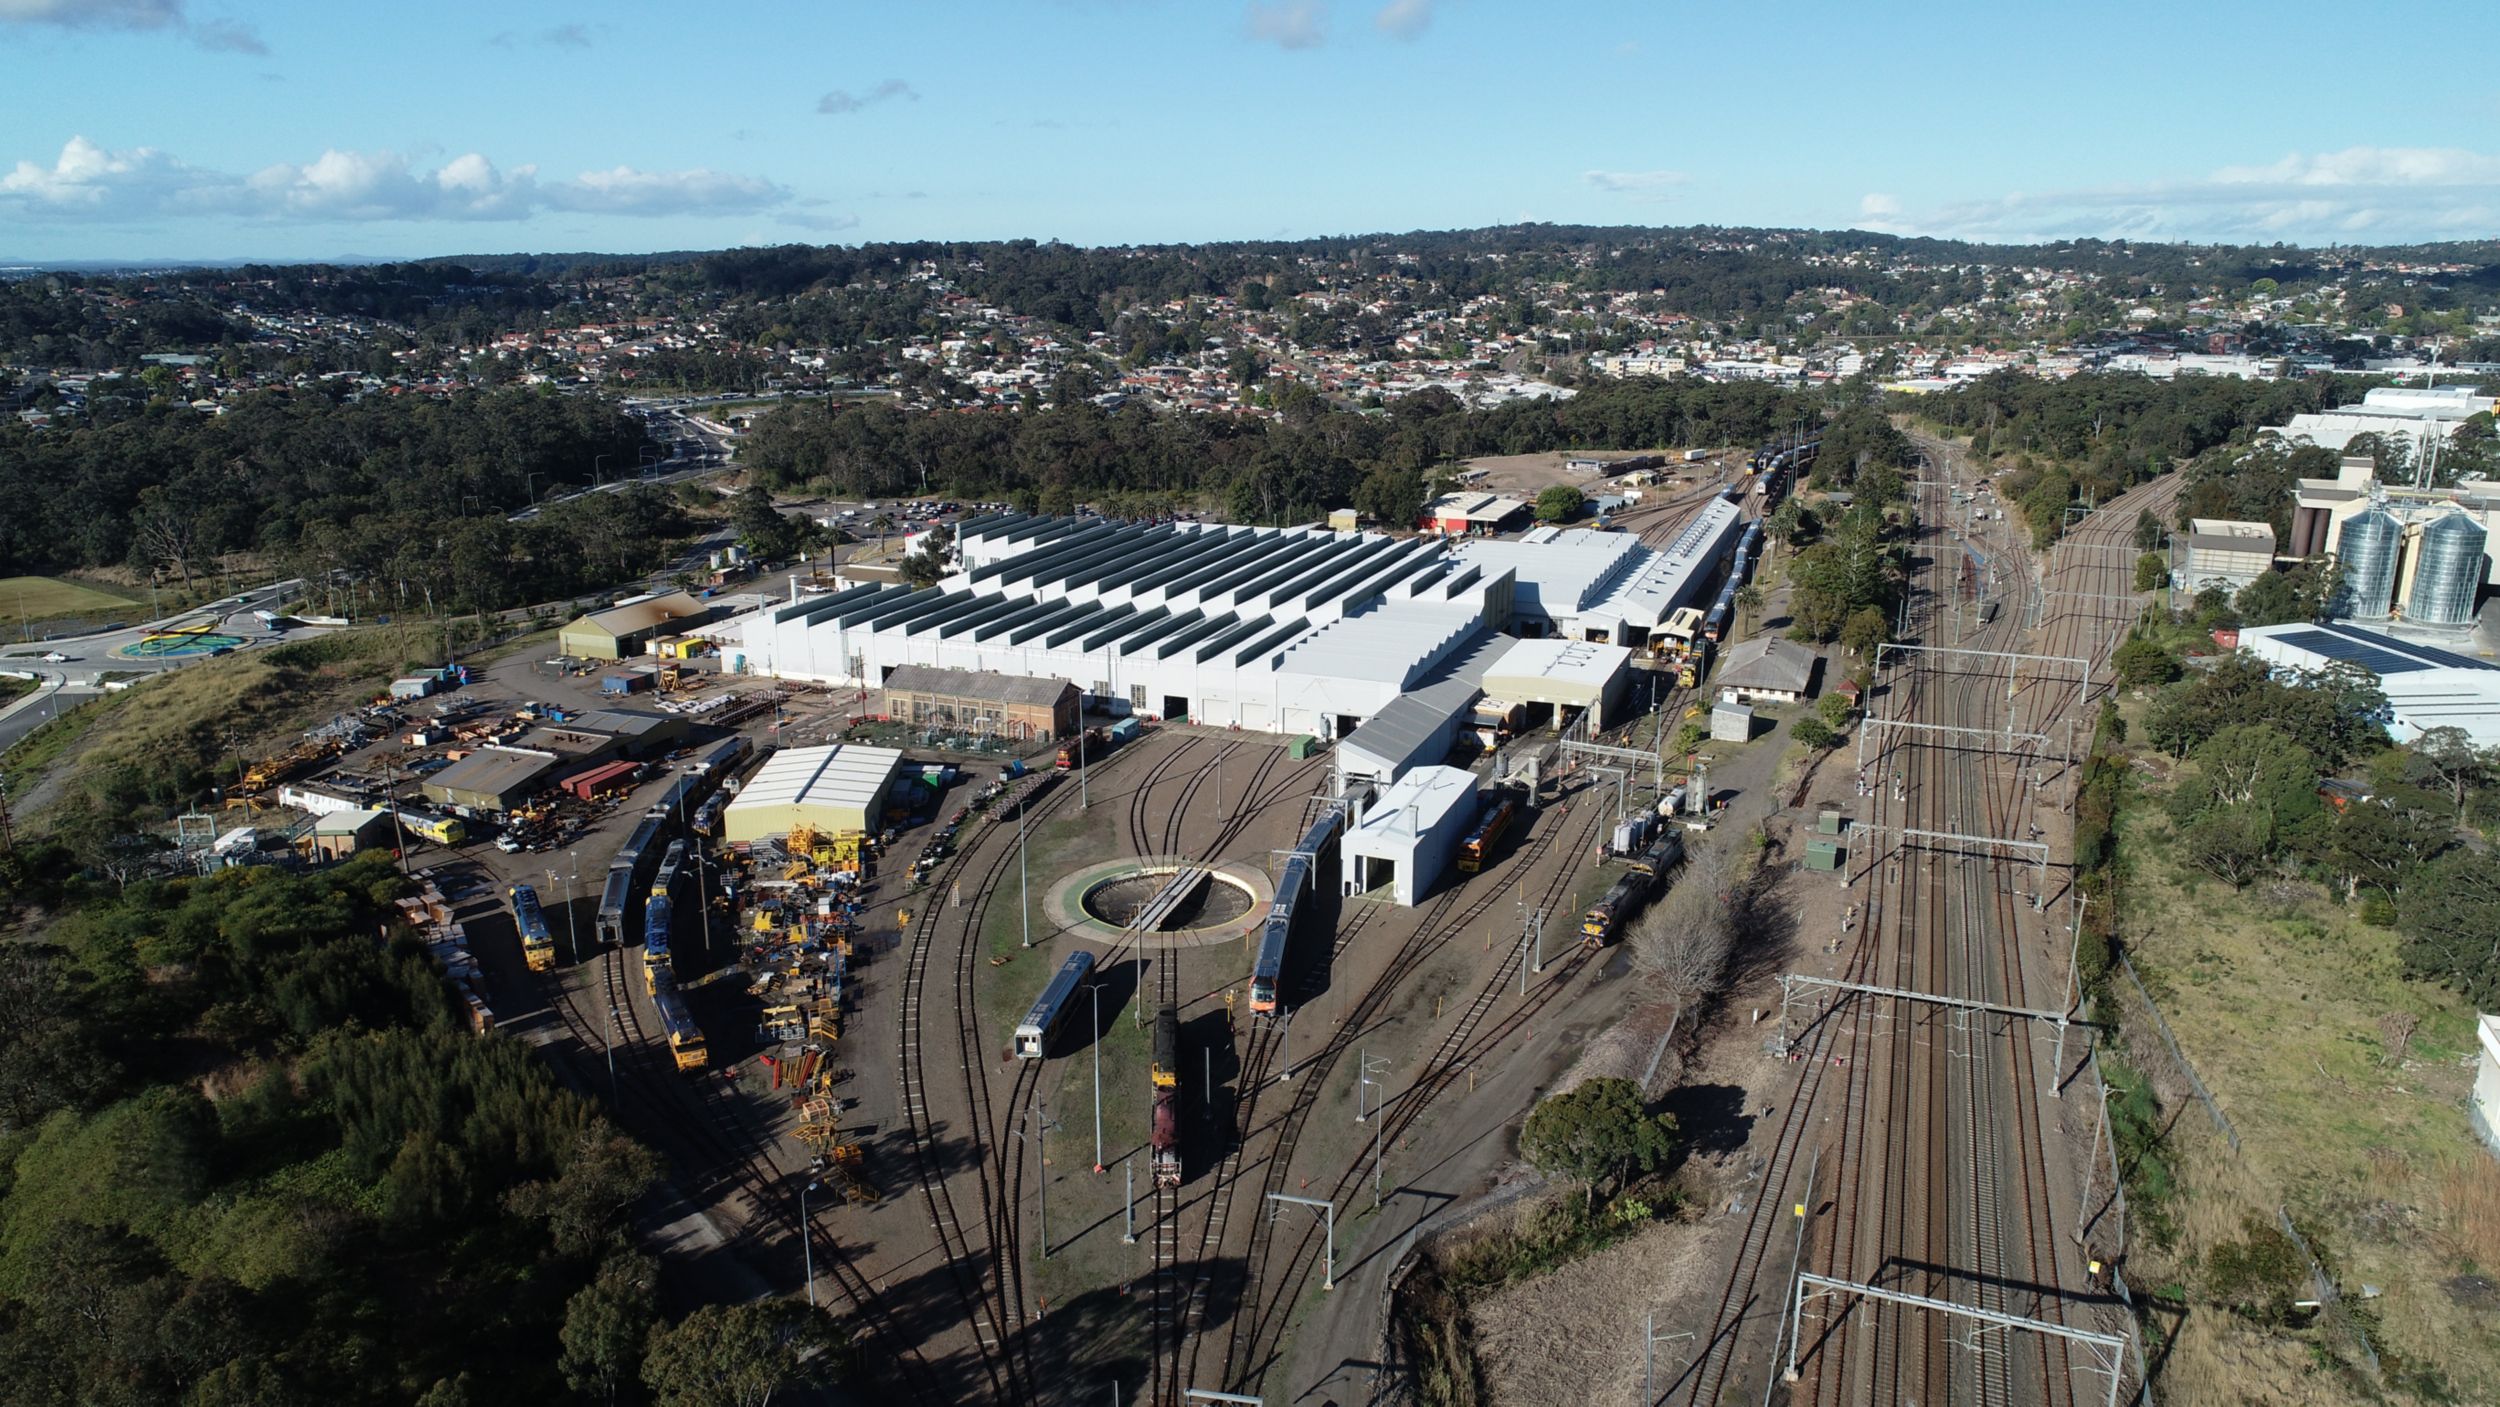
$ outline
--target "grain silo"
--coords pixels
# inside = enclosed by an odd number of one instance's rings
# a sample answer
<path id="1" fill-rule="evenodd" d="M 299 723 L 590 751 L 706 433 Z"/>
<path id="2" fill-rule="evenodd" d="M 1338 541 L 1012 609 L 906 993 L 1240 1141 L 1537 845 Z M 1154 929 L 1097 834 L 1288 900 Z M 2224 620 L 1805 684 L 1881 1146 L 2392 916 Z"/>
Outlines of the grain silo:
<path id="1" fill-rule="evenodd" d="M 2484 557 L 2487 531 L 2467 513 L 2451 512 L 2439 515 L 2421 529 L 2410 589 L 2405 602 L 2405 616 L 2413 622 L 2435 625 L 2466 625 L 2473 620 L 2477 592 L 2485 576 Z"/>
<path id="2" fill-rule="evenodd" d="M 2336 557 L 2343 572 L 2333 615 L 2358 619 L 2385 618 L 2392 608 L 2394 577 L 2403 528 L 2383 506 L 2374 506 L 2348 520 L 2341 529 Z"/>

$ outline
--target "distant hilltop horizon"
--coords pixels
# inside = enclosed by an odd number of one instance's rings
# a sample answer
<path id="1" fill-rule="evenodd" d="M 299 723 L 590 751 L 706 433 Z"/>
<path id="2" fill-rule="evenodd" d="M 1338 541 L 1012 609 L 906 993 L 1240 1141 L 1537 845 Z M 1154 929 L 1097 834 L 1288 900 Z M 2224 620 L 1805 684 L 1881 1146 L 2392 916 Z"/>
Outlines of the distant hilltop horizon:
<path id="1" fill-rule="evenodd" d="M 1891 234 L 1851 227 L 1573 225 L 1532 223 L 1303 236 L 1089 244 L 1037 236 L 812 243 L 800 241 L 649 250 L 529 250 L 386 254 L 344 253 L 316 258 L 174 255 L 141 258 L 57 259 L 0 256 L 0 278 L 59 273 L 119 275 L 261 268 L 378 267 L 396 265 L 510 266 L 546 262 L 560 267 L 587 263 L 658 264 L 769 250 L 925 251 L 953 256 L 988 248 L 1059 248 L 1088 251 L 1317 252 L 1415 244 L 1482 245 L 1505 241 L 1530 247 L 1579 244 L 1686 245 L 1724 248 L 1732 244 L 1823 246 L 1828 252 L 1886 251 L 1991 264 L 2066 252 L 2200 252 L 2241 257 L 2278 251 L 2287 256 L 2351 259 L 2397 258 L 2436 263 L 2500 263 L 2500 237 L 2432 242 L 2303 244 L 2294 242 L 2238 243 L 2186 240 L 2137 240 L 2084 236 L 2024 242 L 1987 242 Z"/>

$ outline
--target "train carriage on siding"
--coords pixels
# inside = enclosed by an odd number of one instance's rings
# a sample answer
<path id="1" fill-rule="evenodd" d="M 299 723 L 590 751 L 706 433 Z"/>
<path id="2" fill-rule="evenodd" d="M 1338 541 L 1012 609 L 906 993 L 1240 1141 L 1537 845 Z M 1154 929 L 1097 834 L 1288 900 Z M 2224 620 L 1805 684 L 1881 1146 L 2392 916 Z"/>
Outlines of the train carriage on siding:
<path id="1" fill-rule="evenodd" d="M 672 903 L 666 894 L 655 894 L 647 902 L 644 913 L 644 966 L 647 994 L 656 995 L 674 977 L 671 965 Z"/>
<path id="2" fill-rule="evenodd" d="M 551 970 L 555 964 L 555 947 L 552 932 L 534 888 L 525 884 L 518 884 L 511 887 L 508 895 L 514 914 L 523 954 L 529 970 L 539 972 Z"/>
<path id="3" fill-rule="evenodd" d="M 1274 894 L 1256 952 L 1250 986 L 1250 1002 L 1253 1013 L 1273 1013 L 1280 1005 L 1281 976 L 1296 906 L 1316 867 L 1318 854 L 1331 841 L 1344 818 L 1344 808 L 1332 804 L 1313 824 L 1289 856 L 1278 877 Z"/>
<path id="4" fill-rule="evenodd" d="M 1156 1013 L 1153 1032 L 1153 1061 L 1151 1076 L 1153 1086 L 1159 1090 L 1177 1088 L 1179 1081 L 1179 1017 L 1177 1007 L 1166 1005 Z"/>
<path id="5" fill-rule="evenodd" d="M 1095 961 L 1091 952 L 1078 951 L 1067 958 L 1014 1032 L 1014 1052 L 1019 1059 L 1043 1059 L 1065 1021 L 1076 994 L 1089 977 Z"/>
<path id="6" fill-rule="evenodd" d="M 1466 873 L 1480 872 L 1491 853 L 1516 816 L 1518 804 L 1514 797 L 1505 796 L 1488 804 L 1479 821 L 1461 842 L 1457 864 L 1459 870 Z"/>
<path id="7" fill-rule="evenodd" d="M 708 1048 L 701 1029 L 691 1017 L 680 994 L 672 983 L 663 983 L 653 995 L 661 1026 L 677 1068 L 682 1071 L 703 1069 L 708 1063 Z"/>

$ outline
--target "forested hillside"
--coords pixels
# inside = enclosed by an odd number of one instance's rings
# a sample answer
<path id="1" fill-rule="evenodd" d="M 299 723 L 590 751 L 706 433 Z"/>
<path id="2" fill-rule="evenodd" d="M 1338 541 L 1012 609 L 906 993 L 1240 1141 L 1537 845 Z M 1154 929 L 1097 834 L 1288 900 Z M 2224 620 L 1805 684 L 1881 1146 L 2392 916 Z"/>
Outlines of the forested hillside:
<path id="1" fill-rule="evenodd" d="M 59 885 L 62 857 L 19 843 L 10 890 L 75 909 L 0 954 L 0 1404 L 229 1407 L 345 1403 L 543 1403 L 563 1394 L 558 1345 L 569 1302 L 623 1246 L 623 1213 L 657 1174 L 656 1160 L 569 1092 L 516 1040 L 474 1036 L 431 961 L 392 922 L 403 881 L 380 855 L 311 875 L 255 868 L 106 889 Z"/>

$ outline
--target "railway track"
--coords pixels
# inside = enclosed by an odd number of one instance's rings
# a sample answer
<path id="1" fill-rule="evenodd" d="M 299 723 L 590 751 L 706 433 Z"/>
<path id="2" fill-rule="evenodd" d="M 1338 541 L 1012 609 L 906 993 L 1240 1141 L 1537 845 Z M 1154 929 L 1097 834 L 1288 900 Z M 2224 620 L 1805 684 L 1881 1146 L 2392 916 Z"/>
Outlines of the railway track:
<path id="1" fill-rule="evenodd" d="M 1319 1095 L 1340 1063 L 1417 971 L 1514 891 L 1508 882 L 1486 886 L 1455 886 L 1446 890 L 1317 1053 L 1295 1064 L 1294 1098 L 1274 1126 L 1274 1142 L 1262 1159 L 1261 1204 L 1291 1176 L 1295 1155 Z M 1260 1222 L 1253 1228 L 1243 1301 L 1235 1313 L 1219 1380 L 1229 1390 L 1246 1391 L 1259 1381 L 1279 1350 L 1293 1304 L 1318 1260 L 1320 1230 L 1307 1226 L 1280 1247 L 1279 1228 Z M 1566 987 L 1588 959 L 1575 946 L 1551 975 L 1532 986 L 1521 1007 L 1482 1040 L 1468 1037 L 1492 1004 L 1474 999 L 1415 1082 L 1376 1116 L 1389 1120 L 1380 1133 L 1384 1144 L 1407 1131 L 1474 1056 L 1507 1036 Z M 1504 876 L 1533 874 L 1561 837 L 1572 836 L 1566 854 L 1586 844 L 1605 819 L 1593 805 L 1576 820 L 1549 806 L 1549 822 L 1497 869 Z M 1366 1174 L 1370 1159 L 1357 1156 L 1341 1171 L 1328 1198 L 1341 1203 Z M 1567 863 L 1538 887 L 1539 898 L 1550 911 L 1558 895 L 1567 895 L 1573 872 Z M 1511 963 L 1502 962 L 1486 985 L 1497 990 L 1514 975 Z"/>
<path id="2" fill-rule="evenodd" d="M 932 876 L 926 894 L 959 893 L 961 876 L 985 848 L 993 852 L 959 924 L 941 923 L 933 912 L 924 916 L 906 945 L 898 1060 L 904 1111 L 918 1185 L 996 1402 L 1033 1401 L 1039 1388 L 1028 1341 L 1021 1332 L 1026 1320 L 1018 1188 L 1022 1167 L 1021 1132 L 1011 1127 L 1032 1097 L 1039 1072 L 1019 1068 L 1008 1106 L 1013 1149 L 999 1139 L 979 1031 L 975 978 L 980 939 L 991 903 L 1018 850 L 996 820 L 979 840 L 967 846 Z M 964 1122 L 959 1136 L 960 1160 L 971 1169 L 981 1243 L 976 1244 L 954 1195 L 955 1172 L 935 1112 L 926 1057 L 930 1026 L 926 1009 L 930 971 L 936 964 L 941 929 L 952 929 L 957 939 L 951 955 L 947 1014 L 940 1022 L 946 1051 L 958 1061 Z M 1020 800 L 1024 828 L 1057 813 L 1071 793 L 1061 786 L 1046 797 Z"/>
<path id="3" fill-rule="evenodd" d="M 1666 1390 L 1666 1400 L 1715 1404 L 1729 1389 L 1744 1332 L 1779 1298 L 1762 1284 L 1786 1218 L 1777 1211 L 1803 1196 L 1795 1165 L 1821 1143 L 1819 1110 L 1838 1097 L 1827 1148 L 1807 1262 L 1831 1273 L 2033 1317 L 2065 1321 L 2075 1303 L 2059 1257 L 2036 1035 L 2025 1019 L 1845 994 L 1810 1019 L 1791 1048 L 1799 1074 L 1758 1183 L 1747 1225 L 1698 1356 Z M 1867 916 L 1841 979 L 2034 1007 L 2061 976 L 2029 956 L 2013 862 L 1900 847 L 1870 863 Z M 1798 1328 L 1805 1379 L 1793 1392 L 1795 1402 L 2073 1402 L 2073 1365 L 2064 1342 L 2036 1336 L 1990 1344 L 1927 1312 L 1873 1301 L 1844 1304 Z M 2046 764 L 1980 766 L 1951 747 L 1896 741 L 1882 754 L 1871 804 L 1879 825 L 2015 836 L 2032 830 L 2037 794 L 2024 783 L 2045 776 Z M 1891 708 L 1953 727 L 2036 730 L 2088 699 L 2089 685 L 2071 668 L 2007 666 L 1996 687 L 1978 687 L 1924 655 L 1892 678 Z M 2125 606 L 2043 614 L 2044 652 L 2104 661 L 2134 612 Z M 2018 651 L 2020 608 L 1983 627 L 1962 649 Z M 1922 576 L 1926 626 L 1943 598 L 1940 546 Z M 2131 530 L 2134 505 L 2121 499 L 2124 522 L 2112 532 Z M 2110 571 L 2133 561 L 2109 551 Z M 2097 582 L 2069 592 L 2102 595 Z"/>
<path id="4" fill-rule="evenodd" d="M 646 1109 L 665 1107 L 683 1115 L 641 1120 L 648 1136 L 701 1185 L 725 1177 L 743 1200 L 722 1199 L 720 1204 L 732 1214 L 733 1244 L 743 1240 L 764 1253 L 781 1250 L 771 1239 L 775 1230 L 807 1236 L 815 1263 L 847 1300 L 879 1362 L 888 1366 L 911 1402 L 937 1404 L 959 1399 L 958 1388 L 944 1381 L 907 1337 L 876 1291 L 838 1241 L 812 1224 L 802 1224 L 786 1188 L 788 1177 L 763 1157 L 767 1139 L 753 1136 L 727 1098 L 705 1075 L 679 1071 L 664 1047 L 649 1040 L 631 995 L 626 951 L 612 948 L 593 960 L 602 971 L 593 981 L 615 1010 L 597 1026 L 556 971 L 540 979 L 550 1007 L 584 1052 L 617 1036 L 619 1099 L 628 1080 L 638 1102 Z"/>

